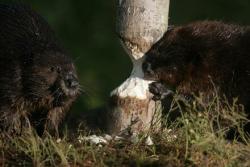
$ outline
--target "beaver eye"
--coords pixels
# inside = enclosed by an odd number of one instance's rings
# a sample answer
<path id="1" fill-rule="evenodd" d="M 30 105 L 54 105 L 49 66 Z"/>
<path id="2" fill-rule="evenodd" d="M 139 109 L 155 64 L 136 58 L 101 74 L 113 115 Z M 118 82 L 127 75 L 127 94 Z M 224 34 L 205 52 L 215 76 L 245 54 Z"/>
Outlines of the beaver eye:
<path id="1" fill-rule="evenodd" d="M 56 67 L 56 71 L 59 73 L 61 73 L 62 70 L 61 67 Z"/>
<path id="2" fill-rule="evenodd" d="M 177 67 L 175 66 L 173 66 L 173 70 L 176 71 L 177 71 Z"/>
<path id="3" fill-rule="evenodd" d="M 54 67 L 50 67 L 49 71 L 50 69 L 50 72 L 53 72 L 57 69 Z"/>

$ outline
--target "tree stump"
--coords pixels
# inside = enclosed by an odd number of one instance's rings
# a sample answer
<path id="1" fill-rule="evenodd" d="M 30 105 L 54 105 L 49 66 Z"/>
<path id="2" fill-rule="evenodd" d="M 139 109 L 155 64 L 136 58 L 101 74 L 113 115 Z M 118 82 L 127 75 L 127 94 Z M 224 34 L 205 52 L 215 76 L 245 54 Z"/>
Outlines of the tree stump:
<path id="1" fill-rule="evenodd" d="M 152 127 L 153 124 L 159 123 L 158 119 L 161 114 L 158 109 L 158 104 L 151 99 L 152 97 L 148 89 L 148 85 L 153 81 L 143 80 L 144 75 L 142 69 L 142 62 L 143 62 L 145 53 L 160 39 L 167 30 L 168 24 L 169 0 L 117 0 L 117 17 L 116 21 L 117 25 L 116 29 L 121 42 L 132 61 L 133 65 L 133 69 L 130 77 L 120 86 L 111 93 L 110 112 L 108 115 L 108 132 L 112 134 L 120 134 L 125 132 L 136 133 L 147 130 Z"/>

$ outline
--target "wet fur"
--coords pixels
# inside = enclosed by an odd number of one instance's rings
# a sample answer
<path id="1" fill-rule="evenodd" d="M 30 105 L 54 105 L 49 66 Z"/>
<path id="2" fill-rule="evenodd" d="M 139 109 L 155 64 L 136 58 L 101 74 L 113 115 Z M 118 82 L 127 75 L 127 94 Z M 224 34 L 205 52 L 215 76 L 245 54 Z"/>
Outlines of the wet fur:
<path id="1" fill-rule="evenodd" d="M 2 131 L 9 134 L 16 133 L 21 134 L 23 129 L 31 126 L 35 128 L 41 136 L 45 129 L 52 134 L 58 134 L 58 126 L 62 121 L 66 112 L 72 103 L 76 98 L 79 92 L 77 87 L 72 95 L 67 95 L 63 89 L 61 81 L 65 80 L 65 75 L 71 72 L 77 78 L 74 66 L 71 59 L 67 55 L 55 36 L 53 31 L 45 20 L 39 15 L 27 6 L 21 5 L 7 5 L 1 4 L 0 7 L 0 89 L 0 127 Z"/>
<path id="2" fill-rule="evenodd" d="M 166 94 L 166 88 L 175 92 L 177 92 L 185 97 L 190 97 L 194 94 L 197 95 L 202 92 L 208 99 L 214 96 L 214 89 L 218 91 L 219 96 L 225 96 L 230 101 L 234 98 L 238 98 L 240 104 L 244 105 L 248 117 L 250 117 L 250 89 L 249 85 L 250 81 L 250 28 L 232 24 L 227 24 L 217 21 L 201 21 L 182 26 L 177 26 L 168 31 L 150 50 L 146 55 L 146 58 L 143 64 L 143 71 L 144 69 L 146 79 L 152 79 L 156 81 L 150 85 L 151 92 L 155 95 L 154 99 L 162 99 L 164 91 Z"/>
<path id="3" fill-rule="evenodd" d="M 238 97 L 243 104 L 249 105 L 250 93 L 249 82 L 250 84 L 250 28 L 241 26 L 214 21 L 205 21 L 189 24 L 185 26 L 176 27 L 166 33 L 162 39 L 156 44 L 152 48 L 148 53 L 144 65 L 150 64 L 152 72 L 150 75 L 144 67 L 145 75 L 146 78 L 153 79 L 161 82 L 176 90 L 180 93 L 186 94 L 202 92 L 210 93 L 214 87 L 217 87 L 221 93 L 225 94 L 229 97 Z"/>

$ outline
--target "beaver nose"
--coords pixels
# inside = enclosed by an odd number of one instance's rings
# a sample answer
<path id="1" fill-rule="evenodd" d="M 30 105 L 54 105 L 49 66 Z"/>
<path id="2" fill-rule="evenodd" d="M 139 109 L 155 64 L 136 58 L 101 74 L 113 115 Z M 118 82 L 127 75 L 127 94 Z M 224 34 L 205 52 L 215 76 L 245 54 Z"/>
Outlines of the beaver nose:
<path id="1" fill-rule="evenodd" d="M 65 80 L 65 85 L 69 88 L 74 89 L 78 87 L 79 85 L 79 83 L 77 79 L 73 74 L 70 73 L 66 75 Z"/>
<path id="2" fill-rule="evenodd" d="M 145 62 L 144 62 L 142 66 L 142 67 L 144 74 L 144 78 L 150 78 L 154 76 L 154 71 L 152 70 L 151 63 Z"/>

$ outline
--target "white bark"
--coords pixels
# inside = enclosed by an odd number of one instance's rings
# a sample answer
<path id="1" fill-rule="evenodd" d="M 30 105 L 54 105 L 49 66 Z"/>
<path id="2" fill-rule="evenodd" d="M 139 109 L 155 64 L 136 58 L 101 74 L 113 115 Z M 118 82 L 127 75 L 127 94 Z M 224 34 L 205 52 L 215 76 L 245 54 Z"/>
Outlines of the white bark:
<path id="1" fill-rule="evenodd" d="M 111 113 L 109 123 L 109 131 L 112 133 L 118 133 L 128 128 L 131 128 L 132 132 L 135 132 L 147 130 L 151 125 L 155 115 L 159 115 L 156 111 L 156 104 L 151 100 L 152 96 L 148 90 L 148 85 L 153 81 L 147 81 L 143 79 L 142 63 L 146 52 L 150 49 L 153 44 L 159 40 L 167 29 L 168 25 L 169 0 L 118 0 L 117 7 L 117 31 L 124 47 L 133 62 L 133 70 L 130 77 L 119 87 L 111 93 L 112 104 L 111 107 Z"/>

